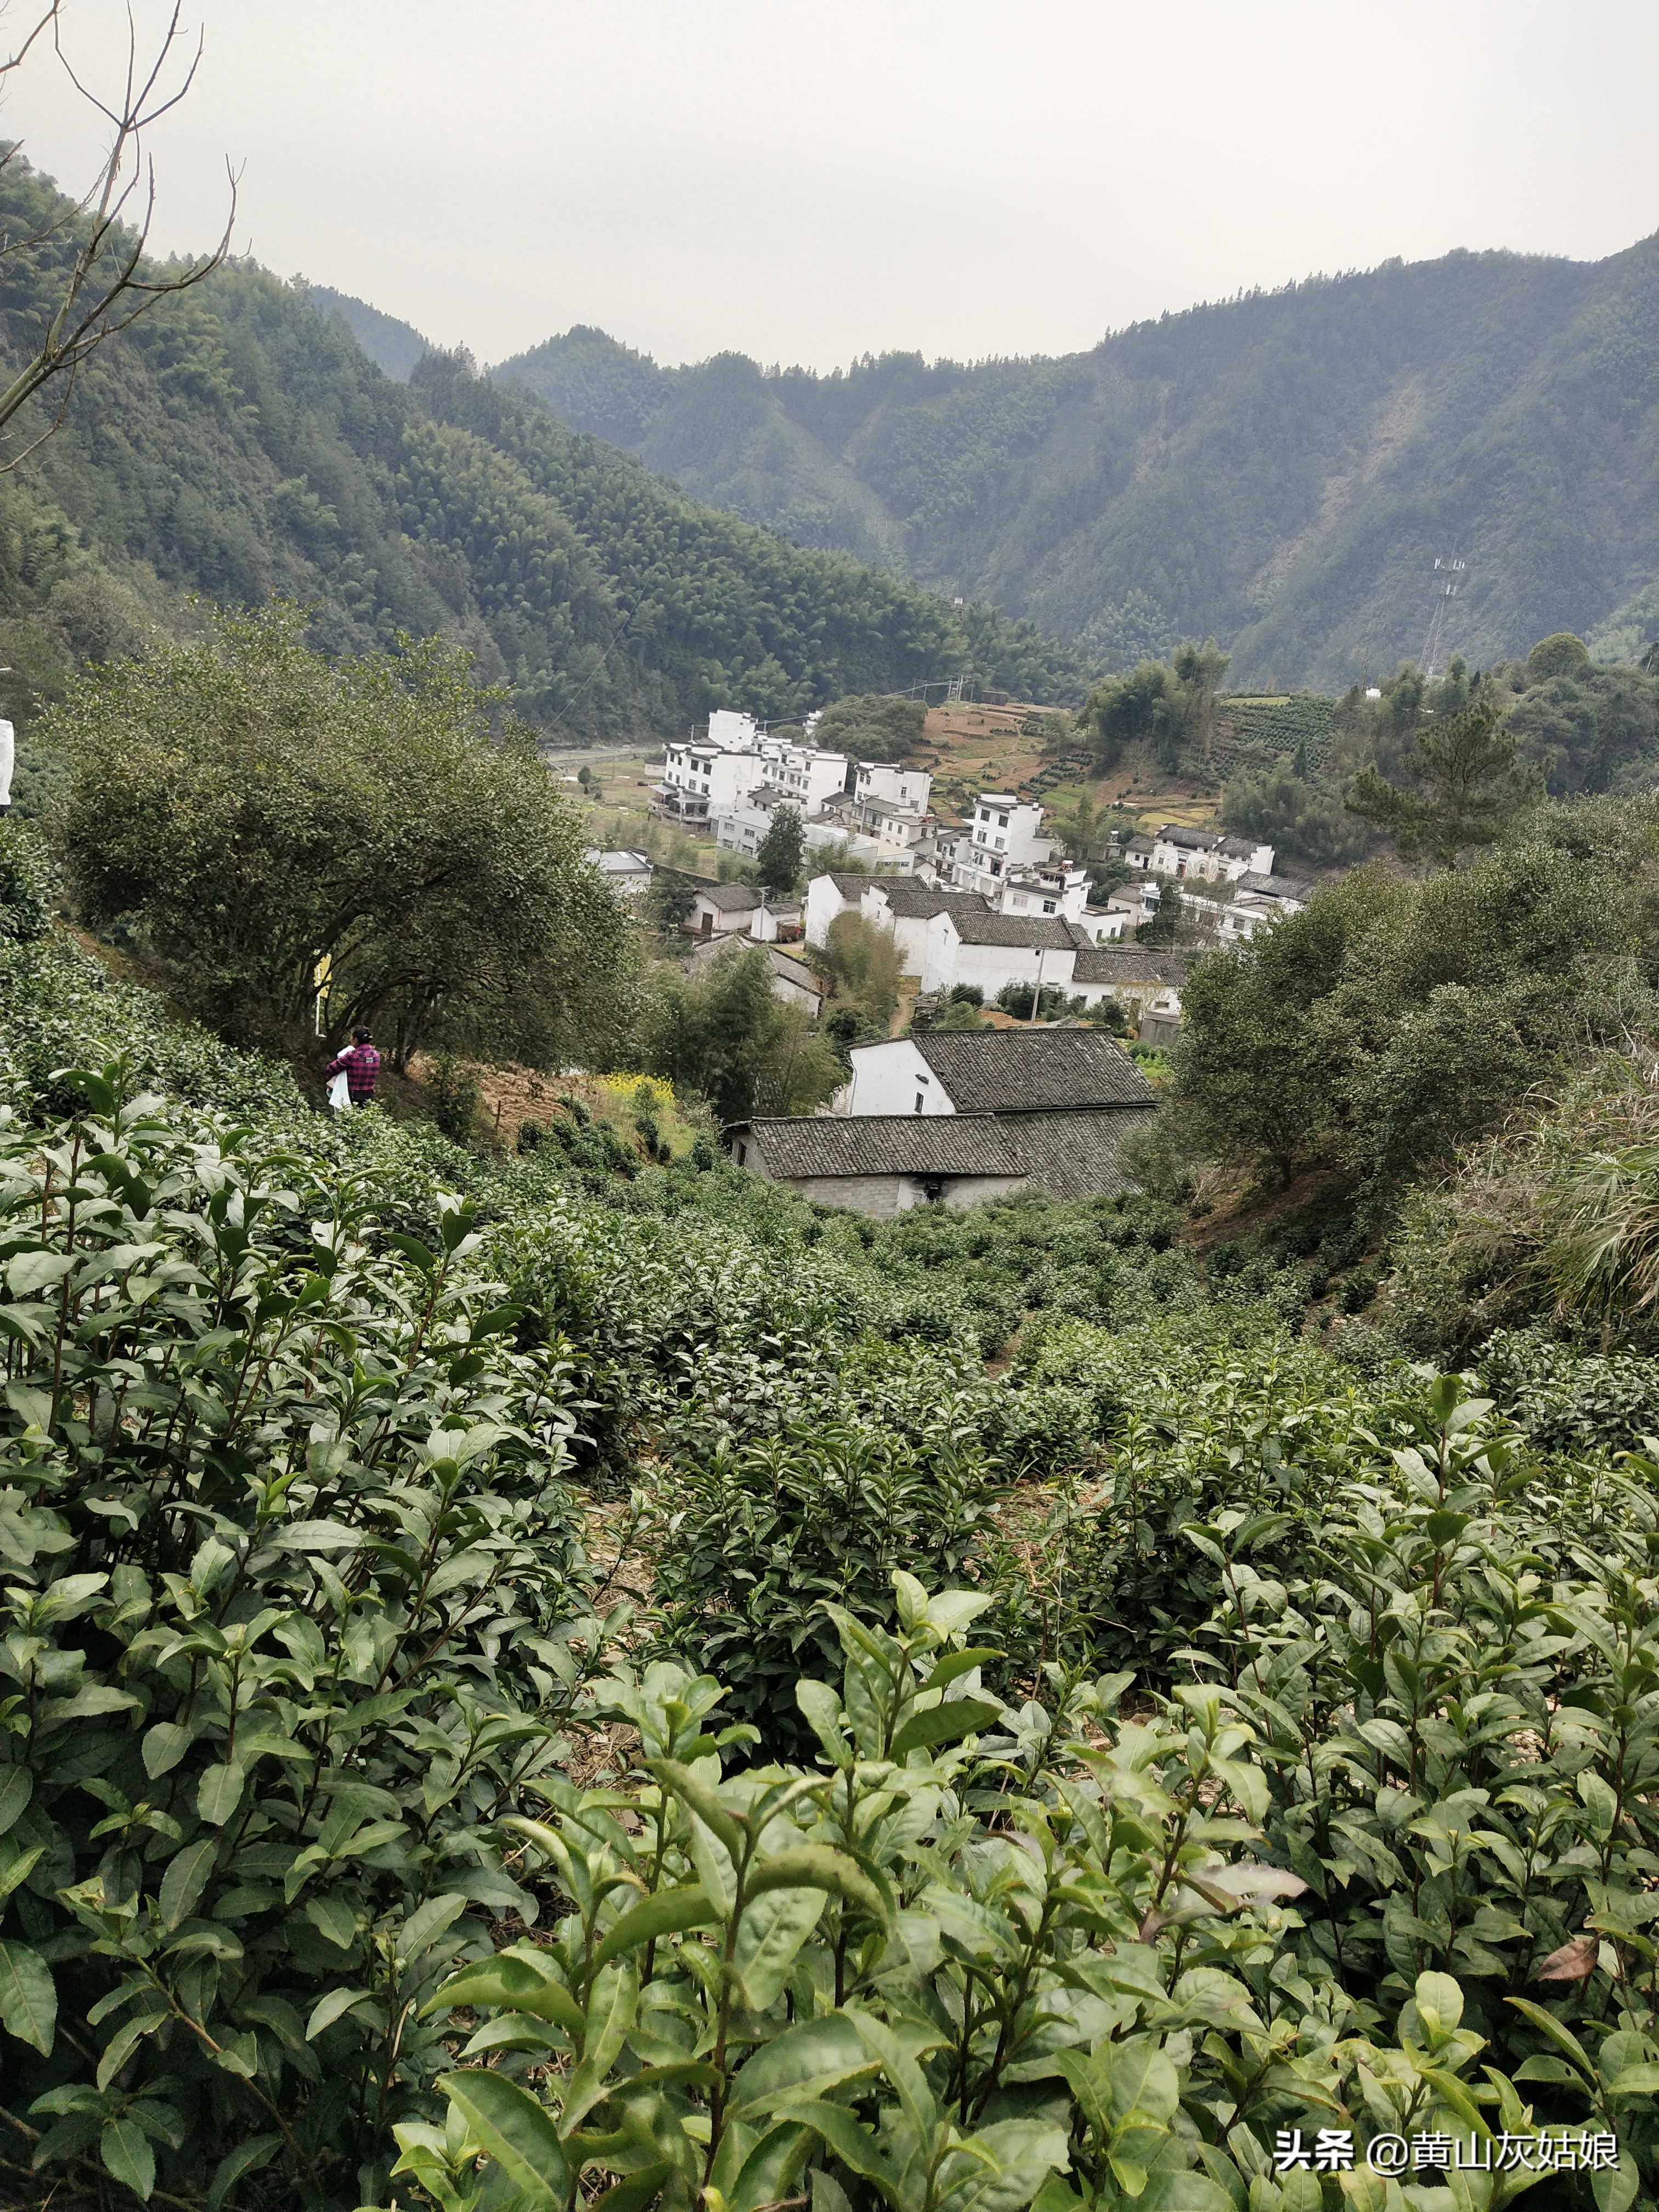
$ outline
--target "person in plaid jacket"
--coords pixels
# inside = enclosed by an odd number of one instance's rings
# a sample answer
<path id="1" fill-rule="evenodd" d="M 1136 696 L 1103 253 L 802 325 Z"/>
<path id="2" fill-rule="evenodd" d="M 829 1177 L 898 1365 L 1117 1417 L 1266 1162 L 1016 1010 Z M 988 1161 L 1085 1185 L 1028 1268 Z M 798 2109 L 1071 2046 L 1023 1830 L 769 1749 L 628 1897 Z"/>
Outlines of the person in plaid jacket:
<path id="1" fill-rule="evenodd" d="M 353 1108 L 374 1103 L 381 1058 L 372 1042 L 370 1029 L 360 1026 L 353 1030 L 353 1045 L 337 1056 L 324 1073 L 325 1081 L 341 1073 L 345 1074 L 350 1103 Z"/>

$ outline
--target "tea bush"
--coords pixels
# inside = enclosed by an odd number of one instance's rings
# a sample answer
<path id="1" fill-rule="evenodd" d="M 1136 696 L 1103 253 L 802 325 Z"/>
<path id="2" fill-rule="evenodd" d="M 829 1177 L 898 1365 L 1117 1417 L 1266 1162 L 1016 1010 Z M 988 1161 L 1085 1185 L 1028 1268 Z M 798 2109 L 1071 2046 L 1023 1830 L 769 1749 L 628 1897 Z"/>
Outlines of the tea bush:
<path id="1" fill-rule="evenodd" d="M 1579 2142 L 1589 2136 L 1597 2207 L 1627 2207 L 1653 2179 L 1658 2069 L 1650 1972 L 1625 1973 L 1631 1893 L 1613 1913 L 1618 2023 L 1585 2039 L 1528 1997 L 1471 2014 L 1460 1979 L 1411 1955 L 1449 1948 L 1403 1929 L 1386 2008 L 1355 1992 L 1321 1940 L 1327 1865 L 1292 1840 L 1318 1883 L 1280 1863 L 1271 1737 L 1235 1689 L 1197 1683 L 1125 1717 L 1126 1676 L 1049 1680 L 1048 1698 L 1001 1710 L 978 1689 L 984 1648 L 966 1643 L 985 1600 L 926 1589 L 901 1571 L 890 1632 L 832 1611 L 845 1664 L 841 1686 L 804 1681 L 796 1702 L 815 1742 L 811 1763 L 723 1771 L 719 1684 L 666 1665 L 615 1678 L 609 1708 L 638 1730 L 638 1765 L 597 1790 L 548 1784 L 544 1815 L 514 1829 L 568 1904 L 549 1943 L 519 1942 L 450 1978 L 428 2008 L 466 2008 L 459 2066 L 443 2078 L 448 2123 L 398 2123 L 399 2166 L 446 2212 L 574 2205 L 596 2191 L 612 2206 L 890 2206 L 894 2212 L 961 2212 L 988 2205 L 1279 2212 L 1407 2201 L 1367 2169 L 1377 2150 L 1427 2176 L 1410 2201 L 1504 2206 L 1559 2165 L 1553 2203 L 1577 2196 Z M 1560 1813 L 1557 1834 L 1601 1832 L 1601 1800 L 1588 1789 Z M 1437 1870 L 1462 1839 L 1437 1810 L 1416 1824 Z M 1579 1964 L 1539 1960 L 1545 1933 L 1503 1930 L 1559 1982 Z M 1594 1850 L 1581 1852 L 1576 1887 L 1595 1888 Z M 1368 1747 L 1367 1769 L 1395 1762 L 1393 1744 Z M 1458 1960 L 1477 1981 L 1492 1968 L 1474 1952 Z M 1380 1871 L 1387 1846 L 1343 1869 Z"/>
<path id="2" fill-rule="evenodd" d="M 268 2164 L 309 2203 L 356 2203 L 382 2187 L 391 2125 L 447 2061 L 418 2008 L 454 1957 L 489 1952 L 491 1917 L 537 1907 L 505 1867 L 499 1817 L 562 1753 L 561 1724 L 602 1632 L 562 1471 L 576 1417 L 561 1347 L 512 1348 L 518 1309 L 502 1303 L 466 1206 L 441 1199 L 434 1243 L 374 1236 L 374 1178 L 254 1146 L 234 1131 L 144 1095 L 121 1064 L 69 1077 L 82 1110 L 54 1129 L 0 1121 L 0 1249 L 7 1423 L 0 1504 L 6 1747 L 0 1771 L 0 1881 L 7 1898 L 0 1979 L 9 2114 L 42 2175 L 90 2160 L 144 2197 L 161 2182 L 222 2199 Z"/>
<path id="3" fill-rule="evenodd" d="M 1302 2212 L 1549 2203 L 1616 2212 L 1656 2197 L 1659 1468 L 1648 1456 L 1648 1363 L 1527 1332 L 1487 1341 L 1480 1380 L 1404 1365 L 1369 1317 L 1304 1335 L 1309 1265 L 1352 1266 L 1363 1248 L 1341 1224 L 1199 1278 L 1155 1200 L 1023 1201 L 878 1224 L 808 1205 L 720 1164 L 578 1161 L 582 1127 L 506 1163 L 380 1113 L 325 1117 L 268 1064 L 179 1028 L 70 947 L 0 941 L 0 2172 L 16 2202 L 149 2200 L 198 2212 L 337 2212 L 422 2200 L 446 2212 Z M 626 1492 L 604 1553 L 641 1543 L 655 1585 L 642 1616 L 612 1601 L 584 1530 Z M 1366 2146 L 1397 2135 L 1419 2163 L 1391 2180 L 1366 2171 Z M 1314 2163 L 1322 2129 L 1351 2138 L 1355 2169 Z M 1595 2139 L 1594 2167 L 1564 2165 L 1562 2129 Z"/>

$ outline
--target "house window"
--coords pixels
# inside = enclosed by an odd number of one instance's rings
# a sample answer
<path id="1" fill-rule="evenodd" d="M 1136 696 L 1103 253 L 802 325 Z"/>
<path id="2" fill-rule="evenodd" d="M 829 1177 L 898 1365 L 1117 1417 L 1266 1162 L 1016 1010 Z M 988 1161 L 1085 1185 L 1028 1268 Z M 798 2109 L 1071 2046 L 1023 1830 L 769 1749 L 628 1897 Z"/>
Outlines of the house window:
<path id="1" fill-rule="evenodd" d="M 1044 901 L 1042 911 L 1046 915 L 1053 915 L 1056 910 L 1056 903 L 1053 901 Z"/>
<path id="2" fill-rule="evenodd" d="M 922 1114 L 924 1108 L 924 1102 L 923 1094 L 918 1091 L 915 1097 L 914 1112 L 917 1115 Z"/>
<path id="3" fill-rule="evenodd" d="M 1009 817 L 1007 813 L 999 813 L 997 818 L 999 825 L 1005 829 L 1008 826 Z"/>
<path id="4" fill-rule="evenodd" d="M 746 1146 L 743 1142 L 739 1141 L 736 1148 L 736 1163 L 741 1168 L 745 1164 L 746 1156 Z"/>

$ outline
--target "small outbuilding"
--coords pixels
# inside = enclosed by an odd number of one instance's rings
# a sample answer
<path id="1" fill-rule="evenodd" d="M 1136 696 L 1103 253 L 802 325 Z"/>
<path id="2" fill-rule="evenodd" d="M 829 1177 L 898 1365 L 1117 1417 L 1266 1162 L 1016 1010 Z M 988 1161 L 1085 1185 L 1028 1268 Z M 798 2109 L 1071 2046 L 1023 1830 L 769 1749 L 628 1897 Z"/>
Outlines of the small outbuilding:
<path id="1" fill-rule="evenodd" d="M 765 1180 L 780 1182 L 808 1199 L 887 1220 L 918 1204 L 937 1202 L 962 1208 L 1008 1194 L 1024 1187 L 1028 1173 L 1025 1156 L 1007 1127 L 992 1115 L 927 1119 L 904 1115 L 846 1117 L 823 1116 L 754 1119 L 734 1125 L 726 1134 L 733 1163 Z"/>

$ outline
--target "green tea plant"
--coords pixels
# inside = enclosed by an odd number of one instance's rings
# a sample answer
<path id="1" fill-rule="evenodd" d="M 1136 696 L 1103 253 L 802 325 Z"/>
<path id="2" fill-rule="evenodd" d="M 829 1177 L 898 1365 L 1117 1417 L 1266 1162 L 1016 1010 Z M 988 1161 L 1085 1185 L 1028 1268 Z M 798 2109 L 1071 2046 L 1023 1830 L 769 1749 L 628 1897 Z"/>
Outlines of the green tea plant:
<path id="1" fill-rule="evenodd" d="M 1253 1729 L 1226 1686 L 1194 1684 L 1127 1719 L 1118 1713 L 1126 1676 L 1051 1683 L 1051 1702 L 1000 1710 L 977 1686 L 987 1650 L 966 1642 L 984 1597 L 927 1591 L 900 1571 L 892 1633 L 831 1609 L 845 1662 L 841 1688 L 806 1680 L 796 1695 L 818 1747 L 814 1765 L 723 1771 L 719 1685 L 665 1665 L 617 1678 L 611 1701 L 639 1733 L 635 1769 L 598 1790 L 544 1784 L 545 1816 L 512 1823 L 565 1903 L 550 1936 L 462 1966 L 427 2002 L 468 2037 L 446 2089 L 448 2123 L 398 2122 L 399 2168 L 444 2212 L 570 2212 L 586 2201 L 625 2209 L 890 2206 L 896 2212 L 1140 2208 L 1140 2212 L 1299 2212 L 1406 2201 L 1365 2168 L 1374 2144 L 1534 2148 L 1534 2111 L 1463 2021 L 1459 1983 L 1428 1970 L 1407 1990 L 1389 2042 L 1326 1967 L 1308 1971 L 1288 1949 L 1303 1879 L 1256 1854 L 1270 1796 Z M 1628 2032 L 1613 2079 L 1575 2078 L 1572 2100 L 1587 2120 L 1629 2106 L 1653 2050 Z M 1537 2184 L 1538 2170 L 1462 2174 L 1453 2203 L 1502 2208 Z M 1630 2150 L 1595 2177 L 1601 2207 L 1632 2203 L 1638 2168 Z M 1353 2171 L 1312 2171 L 1316 2122 L 1346 2142 Z"/>
<path id="2" fill-rule="evenodd" d="M 829 1601 L 869 1621 L 891 1619 L 893 1570 L 902 1564 L 937 1581 L 969 1578 L 988 1531 L 988 1507 L 1008 1474 L 986 1433 L 994 1392 L 963 1358 L 906 1346 L 848 1360 L 834 1388 L 783 1387 L 772 1426 L 750 1438 L 716 1435 L 707 1451 L 682 1460 L 659 1491 L 658 1516 L 662 1527 L 657 1579 L 665 1643 L 725 1683 L 729 1711 L 754 1729 L 769 1750 L 799 1753 L 811 1739 L 793 1694 L 799 1675 L 834 1676 L 840 1654 Z"/>
<path id="3" fill-rule="evenodd" d="M 421 2007 L 453 1959 L 488 1953 L 492 1915 L 535 1920 L 537 1903 L 504 1867 L 499 1819 L 562 1753 L 562 1728 L 606 1637 L 561 1473 L 575 1421 L 568 1363 L 556 1342 L 520 1352 L 467 1207 L 442 1200 L 435 1243 L 374 1234 L 374 1179 L 254 1147 L 244 1133 L 138 1093 L 123 1066 L 75 1074 L 82 1110 L 45 1131 L 0 1116 L 0 1330 L 6 1411 L 0 1438 L 0 2023 L 5 2030 L 5 2164 L 38 2177 L 220 2205 L 267 2171 L 277 2202 L 350 2206 L 382 2191 L 392 2121 L 426 2109 L 447 2053 Z"/>

